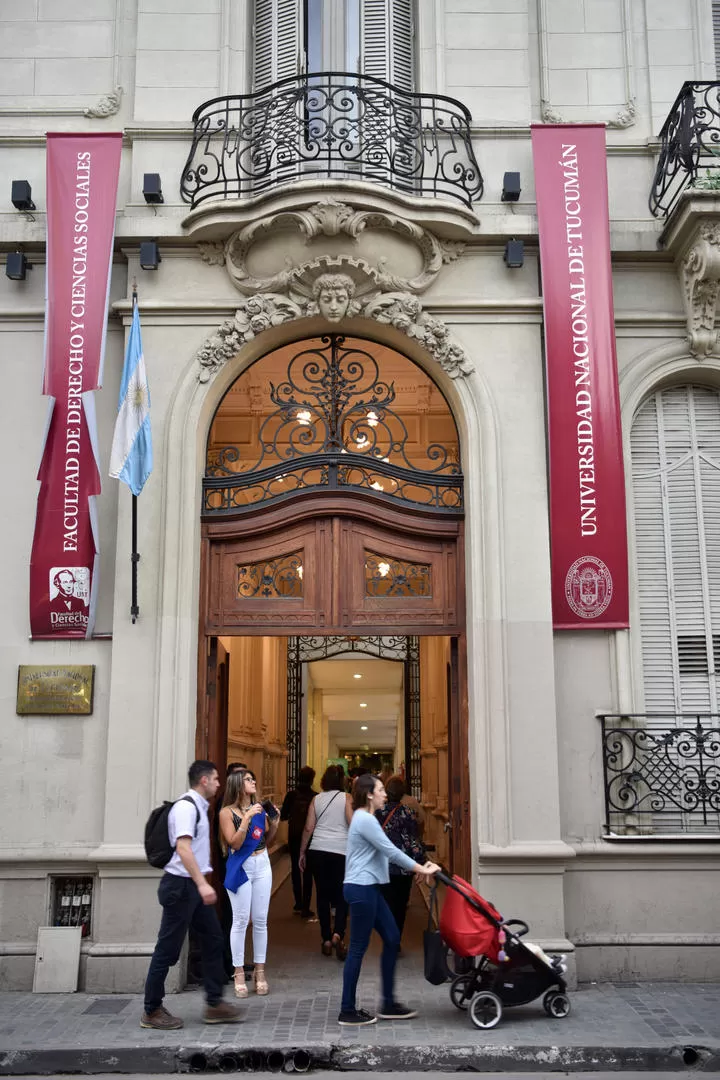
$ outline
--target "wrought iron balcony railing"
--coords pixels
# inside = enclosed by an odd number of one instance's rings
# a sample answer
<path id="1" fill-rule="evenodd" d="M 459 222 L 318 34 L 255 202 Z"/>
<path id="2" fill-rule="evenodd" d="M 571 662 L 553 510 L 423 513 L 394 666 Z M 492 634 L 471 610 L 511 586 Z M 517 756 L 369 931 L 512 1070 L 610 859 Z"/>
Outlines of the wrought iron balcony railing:
<path id="1" fill-rule="evenodd" d="M 239 198 L 259 194 L 275 187 L 305 179 L 363 179 L 407 193 L 458 199 L 469 206 L 482 195 L 483 183 L 470 139 L 470 113 L 461 103 L 449 97 L 411 93 L 372 77 L 335 72 L 286 78 L 254 94 L 217 98 L 206 102 L 195 111 L 193 144 L 181 178 L 181 196 L 194 207 L 209 198 Z"/>
<path id="2" fill-rule="evenodd" d="M 710 835 L 720 837 L 720 714 L 643 714 L 602 716 L 606 829 L 614 835 Z"/>
<path id="3" fill-rule="evenodd" d="M 683 84 L 660 133 L 661 149 L 649 200 L 649 207 L 654 216 L 667 216 L 686 187 L 704 184 L 701 171 L 720 169 L 720 81 L 689 82 Z M 717 174 L 711 171 L 706 186 L 715 186 Z"/>

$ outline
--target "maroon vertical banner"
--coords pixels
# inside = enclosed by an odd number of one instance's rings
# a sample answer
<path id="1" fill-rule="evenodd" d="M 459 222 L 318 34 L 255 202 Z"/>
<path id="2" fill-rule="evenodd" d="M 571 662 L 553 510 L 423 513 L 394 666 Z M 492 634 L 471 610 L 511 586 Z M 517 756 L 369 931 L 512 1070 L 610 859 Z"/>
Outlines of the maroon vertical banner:
<path id="1" fill-rule="evenodd" d="M 537 203 L 545 330 L 548 422 L 553 623 L 556 629 L 626 628 L 628 624 L 628 583 L 625 490 L 612 295 L 605 133 L 603 125 L 538 125 L 531 128 Z"/>
<path id="2" fill-rule="evenodd" d="M 47 134 L 47 256 L 45 346 L 43 393 L 49 397 L 48 423 L 39 474 L 40 486 L 30 568 L 30 619 L 32 638 L 83 638 L 92 636 L 97 589 L 98 528 L 95 500 L 101 489 L 93 392 L 102 385 L 102 375 L 122 135 L 114 134 Z"/>

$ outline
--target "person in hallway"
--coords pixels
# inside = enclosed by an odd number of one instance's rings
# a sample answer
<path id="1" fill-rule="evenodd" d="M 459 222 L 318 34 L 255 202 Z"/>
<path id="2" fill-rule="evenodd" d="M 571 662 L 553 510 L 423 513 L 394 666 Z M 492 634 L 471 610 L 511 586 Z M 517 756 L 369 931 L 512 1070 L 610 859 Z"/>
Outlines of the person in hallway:
<path id="1" fill-rule="evenodd" d="M 309 766 L 303 766 L 299 773 L 297 786 L 286 794 L 281 808 L 280 821 L 288 821 L 288 846 L 291 863 L 291 876 L 294 899 L 294 912 L 305 918 L 311 918 L 314 914 L 310 908 L 313 880 L 311 871 L 307 866 L 301 872 L 299 864 L 302 836 L 311 802 L 318 793 L 312 787 L 315 776 L 315 770 Z"/>
<path id="2" fill-rule="evenodd" d="M 211 873 L 209 805 L 219 786 L 218 772 L 214 763 L 198 759 L 188 768 L 189 790 L 171 809 L 168 819 L 169 842 L 174 848 L 173 858 L 166 864 L 157 895 L 163 910 L 160 929 L 146 979 L 141 1027 L 162 1030 L 181 1029 L 184 1020 L 171 1014 L 163 1005 L 167 972 L 178 960 L 187 931 L 192 927 L 200 942 L 206 1005 L 202 1016 L 205 1023 L 236 1022 L 241 1019 L 240 1009 L 222 1000 L 224 979 L 222 956 L 223 937 L 214 907 L 218 897 L 204 875 Z"/>
<path id="3" fill-rule="evenodd" d="M 363 1026 L 375 1023 L 377 1019 L 409 1019 L 417 1015 L 415 1011 L 395 1001 L 394 978 L 400 937 L 396 922 L 379 888 L 389 880 L 389 863 L 429 879 L 441 868 L 430 861 L 421 865 L 394 845 L 384 832 L 374 813 L 385 806 L 387 796 L 382 782 L 370 774 L 356 778 L 352 801 L 354 811 L 348 834 L 344 894 L 350 908 L 351 924 L 350 944 L 343 974 L 343 993 L 338 1022 L 344 1026 Z M 377 930 L 383 942 L 381 961 L 382 987 L 382 1004 L 377 1016 L 356 1007 L 356 991 L 362 963 L 373 929 Z"/>
<path id="4" fill-rule="evenodd" d="M 321 780 L 321 793 L 315 797 L 310 805 L 301 841 L 299 864 L 302 872 L 308 864 L 315 882 L 317 909 L 321 935 L 321 952 L 330 957 L 334 950 L 339 960 L 344 960 L 346 955 L 344 939 L 347 922 L 347 905 L 343 896 L 343 883 L 345 871 L 345 854 L 349 823 L 352 817 L 351 798 L 345 791 L 344 770 L 333 764 L 325 770 Z M 331 916 L 333 907 L 335 912 L 334 923 Z"/>
<path id="5" fill-rule="evenodd" d="M 386 785 L 387 801 L 384 807 L 377 810 L 375 814 L 384 832 L 394 845 L 418 863 L 424 864 L 426 860 L 425 850 L 420 840 L 416 816 L 404 802 L 406 791 L 402 776 L 396 775 L 389 778 Z M 413 881 L 412 873 L 391 864 L 389 868 L 389 881 L 381 886 L 381 891 L 395 920 L 401 939 Z"/>
<path id="6" fill-rule="evenodd" d="M 219 820 L 221 843 L 227 854 L 225 883 L 233 913 L 230 941 L 234 971 L 234 988 L 236 997 L 244 998 L 248 996 L 244 967 L 245 939 L 250 917 L 253 924 L 254 988 L 257 995 L 266 995 L 269 989 L 265 969 L 268 937 L 267 920 L 272 884 L 272 872 L 267 848 L 276 835 L 280 812 L 270 803 L 261 804 L 258 800 L 256 778 L 250 770 L 240 770 L 229 775 Z"/>

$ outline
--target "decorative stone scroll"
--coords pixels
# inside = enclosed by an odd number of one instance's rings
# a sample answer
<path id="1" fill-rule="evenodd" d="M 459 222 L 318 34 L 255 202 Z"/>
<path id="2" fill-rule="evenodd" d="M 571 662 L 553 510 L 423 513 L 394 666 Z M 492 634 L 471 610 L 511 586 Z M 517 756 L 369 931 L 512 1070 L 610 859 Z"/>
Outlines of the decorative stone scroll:
<path id="1" fill-rule="evenodd" d="M 720 224 L 707 222 L 700 225 L 697 238 L 681 262 L 679 268 L 684 303 L 687 317 L 688 339 L 691 354 L 699 360 L 718 352 L 719 344 L 715 323 L 720 283 Z"/>
<path id="2" fill-rule="evenodd" d="M 379 286 L 382 275 L 357 259 L 324 257 L 291 273 L 287 294 L 273 293 L 257 293 L 243 300 L 233 318 L 226 321 L 208 339 L 196 354 L 200 369 L 197 380 L 206 382 L 249 341 L 269 328 L 300 318 L 319 315 L 333 324 L 346 317 L 361 316 L 392 326 L 418 342 L 453 379 L 473 371 L 472 363 L 460 345 L 452 341 L 447 326 L 440 320 L 426 313 L 419 298 L 406 290 L 384 290 Z"/>
<path id="3" fill-rule="evenodd" d="M 83 115 L 88 118 L 104 118 L 115 115 L 119 112 L 122 100 L 123 92 L 123 88 L 119 85 L 115 90 L 102 97 L 92 106 L 85 109 Z"/>
<path id="4" fill-rule="evenodd" d="M 412 279 L 388 273 L 385 259 L 380 257 L 375 268 L 377 283 L 382 288 L 418 293 L 424 291 L 435 280 L 443 265 L 458 258 L 465 246 L 463 242 L 440 239 L 411 220 L 383 211 L 359 210 L 330 196 L 305 209 L 286 211 L 260 218 L 233 234 L 225 243 L 215 242 L 198 244 L 201 258 L 211 265 L 225 265 L 230 278 L 239 291 L 248 295 L 281 292 L 288 288 L 298 270 L 291 263 L 273 275 L 261 278 L 252 275 L 247 264 L 248 255 L 254 245 L 274 232 L 296 230 L 309 242 L 318 236 L 333 237 L 345 235 L 355 242 L 362 232 L 387 231 L 413 243 L 419 250 L 422 258 L 422 271 Z"/>

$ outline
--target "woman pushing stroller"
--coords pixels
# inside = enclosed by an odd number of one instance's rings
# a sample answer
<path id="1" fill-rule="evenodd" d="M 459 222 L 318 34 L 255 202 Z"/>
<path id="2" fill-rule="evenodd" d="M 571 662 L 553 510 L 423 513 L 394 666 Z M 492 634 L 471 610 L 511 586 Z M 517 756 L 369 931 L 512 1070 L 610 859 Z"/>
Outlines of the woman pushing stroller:
<path id="1" fill-rule="evenodd" d="M 394 993 L 394 979 L 400 936 L 396 922 L 379 888 L 389 881 L 389 863 L 429 879 L 441 868 L 430 861 L 420 865 L 389 841 L 374 813 L 385 805 L 387 797 L 383 784 L 377 777 L 367 774 L 358 777 L 353 788 L 352 805 L 354 811 L 347 837 L 344 896 L 349 905 L 351 918 L 350 942 L 343 974 L 343 997 L 338 1022 L 344 1026 L 363 1026 L 376 1023 L 377 1019 L 409 1019 L 417 1015 L 415 1011 L 397 1002 Z M 356 991 L 362 963 L 373 929 L 377 930 L 383 942 L 381 961 L 382 989 L 382 1004 L 377 1016 L 356 1007 Z"/>

